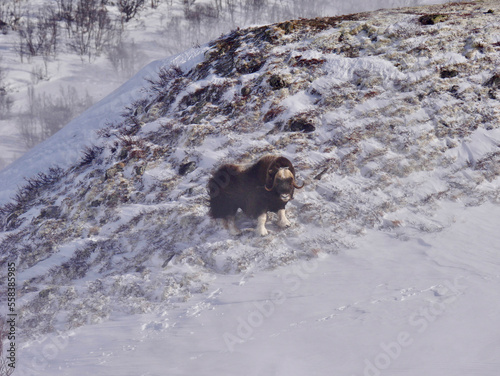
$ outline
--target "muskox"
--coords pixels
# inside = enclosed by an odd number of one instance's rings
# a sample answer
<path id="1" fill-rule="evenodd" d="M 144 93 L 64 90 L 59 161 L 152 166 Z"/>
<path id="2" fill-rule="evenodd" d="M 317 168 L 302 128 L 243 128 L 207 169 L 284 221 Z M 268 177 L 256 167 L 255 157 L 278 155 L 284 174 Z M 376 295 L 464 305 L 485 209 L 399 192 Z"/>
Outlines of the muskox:
<path id="1" fill-rule="evenodd" d="M 219 218 L 224 220 L 224 225 L 231 233 L 236 234 L 240 233 L 235 224 L 235 214 L 239 208 L 249 216 L 257 219 L 256 235 L 264 236 L 268 234 L 265 225 L 267 218 L 267 212 L 278 212 L 278 225 L 283 228 L 291 225 L 285 214 L 285 207 L 288 202 L 293 199 L 294 189 L 304 187 L 296 184 L 295 177 L 295 170 L 291 162 L 287 158 L 280 156 L 266 155 L 253 164 L 247 166 L 232 164 L 223 165 L 217 169 L 209 180 L 208 187 L 210 197 L 209 201 L 210 209 L 209 213 L 212 218 Z"/>

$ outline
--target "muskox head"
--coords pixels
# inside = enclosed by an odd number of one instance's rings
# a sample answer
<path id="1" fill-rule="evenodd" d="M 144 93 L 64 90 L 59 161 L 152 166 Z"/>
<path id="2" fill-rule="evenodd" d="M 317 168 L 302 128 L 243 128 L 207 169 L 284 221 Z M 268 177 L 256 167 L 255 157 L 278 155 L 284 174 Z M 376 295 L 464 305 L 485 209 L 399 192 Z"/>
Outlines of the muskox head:
<path id="1" fill-rule="evenodd" d="M 286 202 L 292 199 L 293 197 L 294 188 L 299 189 L 303 187 L 296 184 L 295 179 L 295 171 L 291 162 L 286 158 L 282 157 L 278 157 L 270 164 L 267 170 L 265 189 L 268 191 L 275 191 L 282 201 Z"/>

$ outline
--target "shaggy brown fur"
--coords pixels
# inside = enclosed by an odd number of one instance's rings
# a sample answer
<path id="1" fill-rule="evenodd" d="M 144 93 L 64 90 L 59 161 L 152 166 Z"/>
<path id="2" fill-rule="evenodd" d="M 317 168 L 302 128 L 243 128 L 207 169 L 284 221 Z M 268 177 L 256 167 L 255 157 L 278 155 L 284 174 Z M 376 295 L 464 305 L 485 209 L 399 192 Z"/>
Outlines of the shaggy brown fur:
<path id="1" fill-rule="evenodd" d="M 262 235 L 268 234 L 264 226 L 267 211 L 278 212 L 280 219 L 279 224 L 285 227 L 290 224 L 283 213 L 287 202 L 293 199 L 294 188 L 303 188 L 295 183 L 295 170 L 291 162 L 286 158 L 278 156 L 268 155 L 261 158 L 255 163 L 247 167 L 233 164 L 225 164 L 218 168 L 210 179 L 208 185 L 210 197 L 210 217 L 215 218 L 221 218 L 232 223 L 233 230 L 238 231 L 234 227 L 234 216 L 240 207 L 245 214 L 259 219 L 259 227 L 256 231 Z"/>

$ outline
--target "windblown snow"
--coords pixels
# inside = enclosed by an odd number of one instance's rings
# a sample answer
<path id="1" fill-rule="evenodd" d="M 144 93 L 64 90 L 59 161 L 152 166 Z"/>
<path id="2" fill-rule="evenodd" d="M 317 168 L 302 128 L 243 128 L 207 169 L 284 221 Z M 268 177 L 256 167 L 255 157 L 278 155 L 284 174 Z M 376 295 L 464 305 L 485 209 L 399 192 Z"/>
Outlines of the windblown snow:
<path id="1" fill-rule="evenodd" d="M 294 21 L 235 31 L 211 43 L 148 66 L 124 86 L 73 121 L 66 128 L 0 173 L 1 203 L 0 261 L 3 284 L 6 264 L 15 261 L 18 275 L 19 375 L 79 375 L 92 372 L 104 375 L 383 375 L 445 375 L 468 374 L 496 375 L 500 357 L 497 325 L 499 274 L 500 126 L 500 23 L 498 2 L 490 0 Z M 293 226 L 282 231 L 270 220 L 270 235 L 262 238 L 250 234 L 234 237 L 207 216 L 207 180 L 212 170 L 226 162 L 248 163 L 267 153 L 280 154 L 292 160 L 305 187 L 286 208 Z M 236 218 L 239 228 L 254 227 L 255 222 L 241 214 Z"/>

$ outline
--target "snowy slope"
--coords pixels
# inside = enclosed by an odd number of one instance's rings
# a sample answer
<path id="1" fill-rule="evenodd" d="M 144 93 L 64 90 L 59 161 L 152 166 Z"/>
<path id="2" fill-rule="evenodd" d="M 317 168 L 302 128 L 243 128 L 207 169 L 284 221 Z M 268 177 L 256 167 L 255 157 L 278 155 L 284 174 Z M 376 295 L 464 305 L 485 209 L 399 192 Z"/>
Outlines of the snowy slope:
<path id="1" fill-rule="evenodd" d="M 453 223 L 440 233 L 416 235 L 407 241 L 395 240 L 393 235 L 372 231 L 359 241 L 356 249 L 334 256 L 321 254 L 315 259 L 270 271 L 241 275 L 218 275 L 207 292 L 169 310 L 140 315 L 118 316 L 100 324 L 46 337 L 40 342 L 31 343 L 20 355 L 25 368 L 20 374 L 79 375 L 92 372 L 102 375 L 306 375 L 428 375 L 432 376 L 465 375 L 496 376 L 500 362 L 498 290 L 500 286 L 498 243 L 499 207 L 491 204 L 465 209 L 453 204 L 443 206 L 437 216 Z"/>
<path id="2" fill-rule="evenodd" d="M 477 3 L 390 10 L 331 18 L 294 21 L 236 31 L 200 48 L 152 66 L 67 129 L 74 135 L 81 120 L 100 128 L 102 115 L 109 114 L 112 122 L 98 132 L 99 138 L 83 136 L 97 145 L 85 151 L 78 163 L 64 159 L 67 139 L 52 144 L 63 167 L 37 175 L 0 209 L 0 263 L 3 282 L 6 262 L 17 264 L 21 374 L 141 374 L 273 374 L 413 374 L 457 374 L 458 369 L 492 376 L 498 363 L 497 335 L 492 323 L 499 308 L 494 296 L 498 285 L 498 225 L 500 130 L 498 97 L 499 5 L 494 0 Z M 292 227 L 282 231 L 270 220 L 270 235 L 259 239 L 250 234 L 234 237 L 207 217 L 207 177 L 214 168 L 226 161 L 248 162 L 265 153 L 281 153 L 292 160 L 306 186 L 288 206 Z M 241 214 L 236 221 L 241 228 L 256 224 Z M 32 161 L 44 158 L 42 146 Z M 39 165 L 33 162 L 32 173 L 39 173 Z M 479 344 L 471 353 L 470 342 Z"/>
<path id="3" fill-rule="evenodd" d="M 153 62 L 144 68 L 118 89 L 72 121 L 54 136 L 38 145 L 9 166 L 0 172 L 0 205 L 9 201 L 14 195 L 18 187 L 22 186 L 29 177 L 45 171 L 50 167 L 55 166 L 66 168 L 77 162 L 85 148 L 99 143 L 96 131 L 103 128 L 108 124 L 119 120 L 123 108 L 141 97 L 141 91 L 149 79 L 164 66 L 177 65 L 188 71 L 191 67 L 199 62 L 204 50 L 203 48 L 196 48 L 166 59 Z"/>

